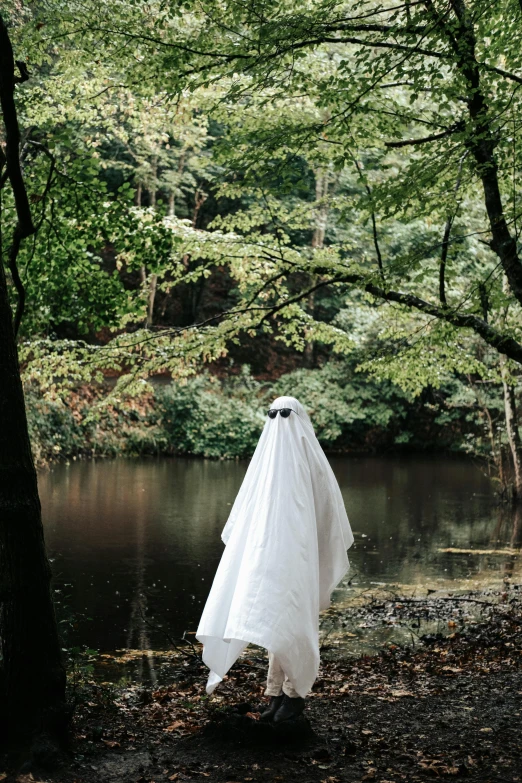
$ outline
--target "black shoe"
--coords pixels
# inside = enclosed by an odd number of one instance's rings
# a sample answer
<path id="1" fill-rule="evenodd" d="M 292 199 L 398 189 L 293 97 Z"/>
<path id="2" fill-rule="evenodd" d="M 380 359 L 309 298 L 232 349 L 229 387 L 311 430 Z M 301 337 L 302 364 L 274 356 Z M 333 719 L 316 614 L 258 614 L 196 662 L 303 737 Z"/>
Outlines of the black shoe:
<path id="1" fill-rule="evenodd" d="M 261 721 L 271 721 L 282 704 L 284 697 L 282 693 L 281 695 L 275 697 L 271 697 L 270 703 L 268 707 L 265 711 L 261 713 L 260 718 Z"/>
<path id="2" fill-rule="evenodd" d="M 278 724 L 284 721 L 297 718 L 299 716 L 303 713 L 305 705 L 305 698 L 299 697 L 291 698 L 285 694 L 282 703 L 273 718 L 273 723 Z"/>

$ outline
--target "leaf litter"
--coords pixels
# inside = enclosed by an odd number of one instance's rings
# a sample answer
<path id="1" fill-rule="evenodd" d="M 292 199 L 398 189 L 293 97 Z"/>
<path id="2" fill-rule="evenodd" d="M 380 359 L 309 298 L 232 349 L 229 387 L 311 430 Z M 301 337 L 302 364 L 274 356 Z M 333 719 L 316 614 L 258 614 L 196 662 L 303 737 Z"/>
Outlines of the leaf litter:
<path id="1" fill-rule="evenodd" d="M 322 666 L 303 720 L 281 734 L 259 721 L 267 665 L 261 650 L 249 649 L 211 699 L 205 693 L 206 670 L 197 657 L 168 653 L 163 659 L 162 685 L 152 687 L 142 683 L 89 678 L 76 685 L 73 744 L 61 767 L 51 773 L 33 771 L 30 780 L 54 783 L 153 783 L 164 781 L 204 781 L 220 783 L 341 783 L 371 781 L 378 783 L 420 783 L 438 778 L 517 783 L 522 780 L 522 743 L 519 730 L 522 707 L 522 610 L 518 585 L 506 583 L 496 595 L 469 595 L 469 603 L 481 602 L 482 617 L 470 616 L 464 595 L 453 601 L 430 596 L 427 601 L 410 603 L 405 596 L 371 597 L 365 614 L 349 618 L 347 608 L 340 609 L 339 621 L 377 621 L 395 614 L 403 624 L 417 624 L 419 610 L 431 617 L 438 613 L 445 632 L 424 635 L 418 627 L 410 645 L 386 644 L 373 656 L 347 657 L 323 640 Z M 10 771 L 8 756 L 0 760 L 0 781 L 25 783 L 30 777 Z M 133 659 L 126 650 L 124 667 Z"/>

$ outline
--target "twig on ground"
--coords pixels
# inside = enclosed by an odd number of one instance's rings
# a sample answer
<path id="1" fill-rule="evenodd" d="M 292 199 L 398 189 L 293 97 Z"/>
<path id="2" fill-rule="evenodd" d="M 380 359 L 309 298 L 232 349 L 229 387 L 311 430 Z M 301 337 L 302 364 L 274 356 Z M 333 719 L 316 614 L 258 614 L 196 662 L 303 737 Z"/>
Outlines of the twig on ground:
<path id="1" fill-rule="evenodd" d="M 175 639 L 164 628 L 160 626 L 159 629 L 163 635 L 174 649 L 183 655 L 187 655 L 194 659 L 199 659 L 199 655 L 192 651 L 180 647 Z M 140 614 L 143 621 L 148 627 L 157 632 L 158 631 L 158 627 L 151 623 L 146 617 L 143 612 L 143 610 L 140 606 Z M 182 641 L 191 644 L 191 643 L 183 637 Z M 191 646 L 195 649 L 194 645 Z"/>

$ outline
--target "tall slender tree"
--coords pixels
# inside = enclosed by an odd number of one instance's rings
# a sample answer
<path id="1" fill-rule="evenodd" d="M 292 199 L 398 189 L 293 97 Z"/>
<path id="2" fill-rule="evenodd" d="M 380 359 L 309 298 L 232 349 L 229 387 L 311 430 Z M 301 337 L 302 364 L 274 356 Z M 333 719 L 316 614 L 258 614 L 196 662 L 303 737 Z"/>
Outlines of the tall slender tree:
<path id="1" fill-rule="evenodd" d="M 66 723 L 65 671 L 62 661 L 58 631 L 50 590 L 51 571 L 45 549 L 36 473 L 31 452 L 16 343 L 16 332 L 23 314 L 24 290 L 17 270 L 17 257 L 22 242 L 35 231 L 20 161 L 20 135 L 15 102 L 15 85 L 28 77 L 24 64 L 15 62 L 7 25 L 0 15 L 0 99 L 4 136 L 0 154 L 0 196 L 13 199 L 17 220 L 12 236 L 2 239 L 0 262 L 0 654 L 0 723 L 3 730 L 0 735 L 15 740 L 28 741 L 43 733 L 56 737 L 63 735 Z M 13 319 L 6 278 L 6 264 L 9 270 L 18 295 L 16 314 Z"/>

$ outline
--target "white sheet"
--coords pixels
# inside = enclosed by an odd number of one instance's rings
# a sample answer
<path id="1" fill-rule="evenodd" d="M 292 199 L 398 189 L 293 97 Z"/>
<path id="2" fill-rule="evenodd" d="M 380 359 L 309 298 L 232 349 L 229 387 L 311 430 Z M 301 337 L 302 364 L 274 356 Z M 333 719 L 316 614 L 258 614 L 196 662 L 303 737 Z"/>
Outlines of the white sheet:
<path id="1" fill-rule="evenodd" d="M 294 397 L 280 397 L 273 402 L 271 408 L 291 408 L 293 412 L 286 418 L 268 419 L 222 534 L 222 539 L 226 545 L 196 635 L 203 645 L 203 662 L 211 669 L 206 690 L 211 694 L 248 644 L 254 643 L 272 652 L 278 659 L 297 692 L 304 698 L 315 681 L 319 665 L 318 613 L 329 606 L 331 592 L 348 570 L 349 563 L 346 551 L 354 541 L 339 487 L 305 410 Z"/>

